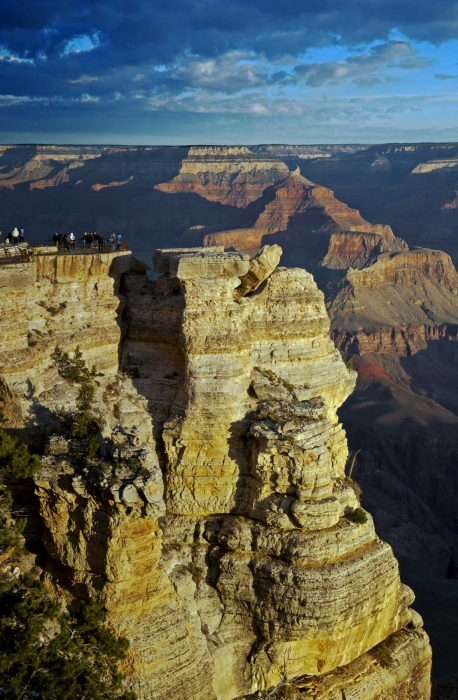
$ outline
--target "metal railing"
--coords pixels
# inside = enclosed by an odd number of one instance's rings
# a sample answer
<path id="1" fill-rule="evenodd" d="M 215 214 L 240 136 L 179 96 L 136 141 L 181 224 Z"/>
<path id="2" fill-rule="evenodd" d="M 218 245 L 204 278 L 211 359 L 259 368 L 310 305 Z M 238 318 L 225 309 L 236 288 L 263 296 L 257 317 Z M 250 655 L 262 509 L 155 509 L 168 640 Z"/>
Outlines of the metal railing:
<path id="1" fill-rule="evenodd" d="M 14 263 L 21 261 L 22 262 L 26 262 L 30 261 L 30 255 L 27 244 L 22 244 L 12 245 L 8 245 L 4 244 L 0 245 L 0 264 L 9 263 L 9 262 Z"/>
<path id="2" fill-rule="evenodd" d="M 39 253 L 39 248 L 44 248 L 49 249 L 42 254 L 85 255 L 100 253 L 119 252 L 129 250 L 127 242 L 123 240 L 120 244 L 109 242 L 97 242 L 90 245 L 85 245 L 79 242 L 72 245 L 70 243 L 57 245 L 57 247 L 52 241 L 41 243 L 34 242 L 15 245 L 0 244 L 0 264 L 23 262 L 30 262 L 33 254 Z"/>
<path id="3" fill-rule="evenodd" d="M 75 243 L 72 247 L 71 243 L 67 245 L 63 244 L 56 246 L 52 243 L 45 246 L 33 246 L 34 248 L 45 247 L 49 248 L 50 247 L 54 248 L 55 252 L 59 254 L 93 254 L 99 252 L 118 252 L 124 250 L 128 250 L 127 244 L 123 241 L 120 245 L 109 243 L 101 243 L 93 244 L 89 246 Z"/>

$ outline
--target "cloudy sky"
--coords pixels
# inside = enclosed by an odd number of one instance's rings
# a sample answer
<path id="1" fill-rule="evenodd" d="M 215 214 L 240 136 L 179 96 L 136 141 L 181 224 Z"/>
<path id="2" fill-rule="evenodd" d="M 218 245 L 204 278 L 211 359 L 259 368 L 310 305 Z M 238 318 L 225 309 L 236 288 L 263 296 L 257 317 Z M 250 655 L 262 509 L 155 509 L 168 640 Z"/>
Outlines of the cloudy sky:
<path id="1" fill-rule="evenodd" d="M 167 144 L 214 143 L 320 143 L 458 140 L 458 0 L 230 0 L 2 0 L 0 7 L 0 142 Z"/>

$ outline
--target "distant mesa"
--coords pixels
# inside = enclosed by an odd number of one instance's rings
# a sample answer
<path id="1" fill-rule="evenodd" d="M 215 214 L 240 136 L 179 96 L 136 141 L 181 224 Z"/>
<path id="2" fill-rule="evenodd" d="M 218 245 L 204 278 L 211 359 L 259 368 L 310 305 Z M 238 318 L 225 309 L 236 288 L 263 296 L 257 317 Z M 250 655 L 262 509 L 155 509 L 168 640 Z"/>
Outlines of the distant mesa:
<path id="1" fill-rule="evenodd" d="M 412 174 L 423 174 L 439 170 L 458 167 L 458 158 L 449 158 L 451 159 L 430 160 L 432 161 L 423 162 L 419 164 L 412 170 Z"/>
<path id="2" fill-rule="evenodd" d="M 286 164 L 274 157 L 254 154 L 246 147 L 191 147 L 187 156 L 182 162 L 179 173 L 170 181 L 156 185 L 156 189 L 170 194 L 181 193 L 195 193 L 210 201 L 242 208 L 260 198 L 267 187 L 277 184 L 287 176 L 289 170 Z"/>

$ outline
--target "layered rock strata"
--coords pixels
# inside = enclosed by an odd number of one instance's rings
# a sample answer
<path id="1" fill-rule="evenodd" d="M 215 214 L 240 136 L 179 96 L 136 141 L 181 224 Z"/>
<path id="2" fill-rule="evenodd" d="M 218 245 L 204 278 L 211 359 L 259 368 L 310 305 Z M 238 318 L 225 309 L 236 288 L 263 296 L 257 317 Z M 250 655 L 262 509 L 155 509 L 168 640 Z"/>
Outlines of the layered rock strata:
<path id="1" fill-rule="evenodd" d="M 378 256 L 374 264 L 359 270 L 349 270 L 340 284 L 337 292 L 328 304 L 334 336 L 339 347 L 346 352 L 352 349 L 352 353 L 363 354 L 369 352 L 393 352 L 403 355 L 409 355 L 427 347 L 427 341 L 445 339 L 455 340 L 458 335 L 458 274 L 449 256 L 441 251 L 417 248 L 396 254 L 386 253 Z"/>
<path id="2" fill-rule="evenodd" d="M 458 489 L 454 473 L 458 420 L 456 357 L 458 334 L 457 273 L 449 256 L 441 251 L 416 248 L 407 252 L 380 254 L 374 264 L 359 270 L 349 270 L 328 303 L 334 340 L 344 356 L 358 372 L 356 390 L 343 407 L 340 414 L 347 430 L 352 449 L 359 450 L 354 473 L 363 490 L 363 503 L 373 512 L 378 530 L 394 547 L 396 554 L 418 562 L 438 576 L 456 578 L 458 555 L 456 536 L 458 525 L 456 514 Z"/>
<path id="3" fill-rule="evenodd" d="M 275 268 L 279 251 L 266 249 L 253 262 L 244 254 L 205 250 L 160 252 L 155 261 L 162 274 L 154 284 L 146 277 L 145 267 L 135 262 L 120 280 L 111 260 L 102 270 L 77 256 L 67 256 L 59 288 L 64 291 L 69 268 L 86 271 L 75 285 L 85 309 L 83 288 L 93 291 L 103 281 L 116 295 L 104 322 L 119 334 L 119 324 L 127 327 L 122 346 L 122 374 L 115 375 L 110 352 L 82 342 L 84 355 L 107 373 L 99 381 L 97 405 L 104 424 L 98 457 L 85 457 L 84 443 L 52 437 L 35 482 L 44 526 L 48 576 L 65 596 L 94 597 L 105 603 L 112 624 L 129 636 L 131 649 L 126 671 L 139 698 L 225 700 L 264 695 L 279 682 L 291 681 L 305 697 L 331 700 L 336 697 L 428 699 L 430 652 L 418 615 L 409 609 L 412 592 L 401 584 L 392 549 L 376 536 L 370 514 L 361 514 L 352 484 L 345 478 L 346 438 L 335 413 L 354 386 L 354 373 L 348 371 L 329 337 L 329 323 L 322 296 L 309 273 L 299 269 Z M 16 384 L 10 367 L 3 377 L 23 414 L 33 399 Z M 40 390 L 33 397 L 43 412 L 55 403 L 55 396 Z M 44 370 L 23 366 L 23 382 Z M 73 349 L 76 336 L 61 336 L 64 348 Z M 51 256 L 42 269 L 61 265 L 60 256 Z M 91 297 L 93 314 L 101 314 L 104 304 Z M 40 277 L 35 272 L 26 288 L 35 289 Z M 67 384 L 67 403 L 72 403 L 72 387 Z"/>
<path id="4" fill-rule="evenodd" d="M 247 147 L 215 147 L 191 147 L 186 157 L 182 162 L 179 173 L 170 181 L 156 185 L 156 189 L 170 194 L 190 192 L 195 193 L 208 200 L 243 208 L 261 196 L 266 188 L 281 181 L 288 174 L 288 167 L 278 158 L 264 154 L 254 155 Z"/>
<path id="5" fill-rule="evenodd" d="M 252 227 L 206 234 L 203 245 L 221 245 L 243 251 L 251 251 L 259 249 L 263 243 L 277 242 L 284 246 L 289 261 L 293 264 L 300 262 L 306 267 L 314 267 L 319 263 L 331 269 L 347 269 L 351 267 L 362 267 L 385 251 L 397 252 L 408 249 L 403 240 L 395 237 L 389 226 L 369 223 L 363 219 L 358 211 L 337 200 L 331 190 L 317 185 L 301 175 L 299 166 L 275 187 L 273 199 L 265 207 Z"/>
<path id="6" fill-rule="evenodd" d="M 26 431 L 32 440 L 58 424 L 57 414 L 63 407 L 72 405 L 76 391 L 68 388 L 59 378 L 55 358 L 56 346 L 65 351 L 74 351 L 77 346 L 81 348 L 89 366 L 95 365 L 107 378 L 117 374 L 123 304 L 118 292 L 122 274 L 130 268 L 131 252 L 91 253 L 77 255 L 57 254 L 53 248 L 31 248 L 31 261 L 26 263 L 6 263 L 0 266 L 0 311 L 1 323 L 0 346 L 0 375 L 9 388 L 12 403 L 18 406 L 18 419 L 13 427 Z"/>

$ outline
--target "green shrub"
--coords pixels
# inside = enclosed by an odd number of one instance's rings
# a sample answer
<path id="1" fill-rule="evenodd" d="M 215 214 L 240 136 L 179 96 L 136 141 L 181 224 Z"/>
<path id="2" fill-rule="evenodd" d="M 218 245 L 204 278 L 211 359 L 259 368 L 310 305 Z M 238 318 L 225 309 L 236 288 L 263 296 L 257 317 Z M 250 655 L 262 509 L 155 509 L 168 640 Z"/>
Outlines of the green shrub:
<path id="1" fill-rule="evenodd" d="M 91 370 L 87 367 L 79 346 L 78 345 L 70 358 L 69 352 L 62 352 L 59 347 L 55 347 L 55 355 L 58 365 L 59 374 L 65 379 L 74 383 L 84 383 L 96 376 L 101 376 L 101 374 L 96 372 L 94 365 Z"/>
<path id="2" fill-rule="evenodd" d="M 132 471 L 140 469 L 140 462 L 138 458 L 133 456 L 131 456 L 127 461 L 128 466 Z"/>
<path id="3" fill-rule="evenodd" d="M 22 512 L 14 512 L 13 499 L 8 482 L 15 481 L 29 477 L 40 468 L 40 461 L 38 457 L 29 453 L 26 445 L 18 444 L 16 439 L 7 434 L 3 426 L 5 422 L 3 410 L 0 405 L 0 546 L 3 552 L 12 547 L 15 558 L 22 553 L 24 542 L 22 534 L 28 521 L 22 516 Z M 0 592 L 9 588 L 11 583 L 3 572 L 0 576 Z"/>
<path id="4" fill-rule="evenodd" d="M 92 459 L 96 458 L 99 454 L 100 450 L 100 445 L 96 437 L 92 436 L 89 441 L 88 445 L 86 449 L 86 456 L 88 459 Z"/>
<path id="5" fill-rule="evenodd" d="M 24 541 L 22 533 L 27 523 L 27 518 L 14 519 L 12 514 L 13 504 L 13 500 L 8 487 L 4 484 L 0 484 L 0 547 L 4 550 L 12 546 L 15 551 L 22 550 Z"/>
<path id="6" fill-rule="evenodd" d="M 27 446 L 23 444 L 18 444 L 17 440 L 9 435 L 3 428 L 5 422 L 3 410 L 0 405 L 0 475 L 15 479 L 24 479 L 34 474 L 40 467 L 40 461 L 37 455 L 31 455 L 28 450 Z"/>
<path id="7" fill-rule="evenodd" d="M 0 679 L 1 697 L 7 700 L 113 700 L 134 700 L 134 695 L 122 691 L 122 678 L 117 663 L 126 656 L 128 641 L 124 638 L 118 637 L 105 626 L 105 612 L 95 604 L 84 605 L 76 615 L 63 614 L 56 603 L 47 596 L 41 583 L 31 575 L 23 576 L 9 591 L 0 596 Z"/>
<path id="8" fill-rule="evenodd" d="M 63 352 L 56 346 L 55 353 L 55 357 L 57 361 L 59 373 L 63 378 L 74 384 L 78 384 L 79 388 L 76 400 L 76 406 L 77 410 L 72 422 L 71 431 L 71 436 L 82 438 L 95 436 L 99 432 L 100 428 L 97 418 L 93 411 L 93 402 L 95 395 L 95 385 L 94 378 L 102 375 L 96 371 L 94 365 L 90 371 L 84 360 L 78 345 L 71 357 L 68 352 Z"/>
<path id="9" fill-rule="evenodd" d="M 351 509 L 346 512 L 346 517 L 353 522 L 357 523 L 362 524 L 366 523 L 368 519 L 365 511 L 360 507 L 352 510 Z"/>

